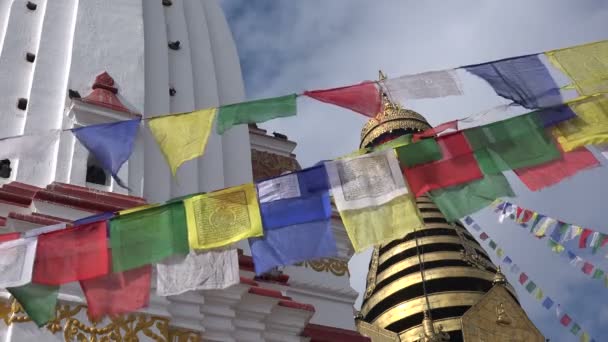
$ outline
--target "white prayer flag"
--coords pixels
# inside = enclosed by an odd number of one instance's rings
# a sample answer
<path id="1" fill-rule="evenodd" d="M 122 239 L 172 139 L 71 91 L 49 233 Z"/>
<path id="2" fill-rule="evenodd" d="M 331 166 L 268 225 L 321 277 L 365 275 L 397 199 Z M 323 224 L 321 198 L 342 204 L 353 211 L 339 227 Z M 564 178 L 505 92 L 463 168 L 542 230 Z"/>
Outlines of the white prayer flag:
<path id="1" fill-rule="evenodd" d="M 61 130 L 52 130 L 41 133 L 32 135 L 24 135 L 15 137 L 7 138 L 0 140 L 0 159 L 16 158 L 34 160 L 38 159 L 47 154 L 49 149 L 60 136 Z"/>
<path id="2" fill-rule="evenodd" d="M 435 71 L 427 72 L 411 75 L 405 75 L 397 78 L 387 79 L 381 83 L 383 90 L 389 94 L 392 98 L 412 100 L 413 99 L 435 98 L 456 95 L 462 95 L 463 93 L 461 89 L 459 80 L 454 70 L 448 70 L 444 71 Z"/>
<path id="3" fill-rule="evenodd" d="M 594 232 L 592 235 L 591 241 L 589 245 L 589 247 L 595 247 L 599 242 L 600 233 L 598 232 Z"/>
<path id="4" fill-rule="evenodd" d="M 22 238 L 16 240 L 0 243 L 0 288 L 15 287 L 25 285 L 31 282 L 32 277 L 32 273 L 38 238 Z"/>
<path id="5" fill-rule="evenodd" d="M 298 197 L 301 196 L 298 177 L 296 173 L 292 173 L 286 175 L 264 181 L 257 184 L 258 195 L 260 203 L 265 203 L 283 199 Z"/>
<path id="6" fill-rule="evenodd" d="M 349 158 L 326 162 L 326 167 L 334 200 L 339 211 L 350 210 L 382 205 L 399 196 L 408 194 L 408 190 L 397 160 L 394 150 L 390 150 Z"/>
<path id="7" fill-rule="evenodd" d="M 215 250 L 202 252 L 198 253 L 192 250 L 186 257 L 174 257 L 162 263 L 157 264 L 157 295 L 162 296 L 177 295 L 188 291 L 197 290 L 224 289 L 240 282 L 238 259 L 238 253 L 236 249 L 228 249 L 226 250 Z"/>
<path id="8" fill-rule="evenodd" d="M 59 230 L 65 229 L 65 228 L 67 224 L 65 223 L 60 223 L 58 224 L 52 225 L 34 229 L 29 230 L 22 233 L 23 237 L 27 238 L 30 237 L 34 237 L 38 236 L 42 234 L 53 232 Z"/>

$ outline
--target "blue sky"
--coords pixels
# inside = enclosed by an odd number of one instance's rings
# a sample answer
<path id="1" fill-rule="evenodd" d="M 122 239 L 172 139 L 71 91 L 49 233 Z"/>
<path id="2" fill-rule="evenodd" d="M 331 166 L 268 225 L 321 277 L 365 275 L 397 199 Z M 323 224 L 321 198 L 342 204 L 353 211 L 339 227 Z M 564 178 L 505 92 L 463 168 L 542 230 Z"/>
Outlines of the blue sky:
<path id="1" fill-rule="evenodd" d="M 433 70 L 439 70 L 575 45 L 608 38 L 608 2 L 601 0 L 523 0 L 501 1 L 463 0 L 459 1 L 361 0 L 310 0 L 290 1 L 268 0 L 221 0 L 237 44 L 248 97 L 258 98 L 282 95 L 307 89 L 318 89 L 345 85 L 376 78 L 380 68 L 392 77 Z M 484 210 L 474 216 L 480 224 L 531 278 L 599 341 L 608 333 L 608 291 L 600 281 L 594 281 L 569 265 L 566 259 L 554 255 L 546 246 L 546 240 L 533 239 L 525 231 L 510 223 L 498 224 L 490 210 Z M 303 166 L 348 153 L 358 146 L 360 130 L 366 119 L 355 113 L 300 97 L 297 117 L 275 120 L 261 126 L 269 130 L 281 132 L 298 143 L 296 153 Z M 532 193 L 512 174 L 506 174 L 518 196 L 512 201 L 562 220 L 608 233 L 604 200 L 608 188 L 606 160 L 602 167 L 582 173 L 549 189 Z M 466 96 L 402 103 L 407 107 L 420 112 L 434 125 L 451 119 L 465 117 L 505 102 L 480 80 L 470 77 L 463 80 Z M 554 310 L 546 311 L 517 284 L 514 276 L 508 274 L 532 320 L 551 341 L 579 341 L 558 323 Z M 369 253 L 362 253 L 351 260 L 353 287 L 360 291 L 364 285 Z M 584 251 L 575 251 L 608 271 L 607 250 L 592 256 Z"/>

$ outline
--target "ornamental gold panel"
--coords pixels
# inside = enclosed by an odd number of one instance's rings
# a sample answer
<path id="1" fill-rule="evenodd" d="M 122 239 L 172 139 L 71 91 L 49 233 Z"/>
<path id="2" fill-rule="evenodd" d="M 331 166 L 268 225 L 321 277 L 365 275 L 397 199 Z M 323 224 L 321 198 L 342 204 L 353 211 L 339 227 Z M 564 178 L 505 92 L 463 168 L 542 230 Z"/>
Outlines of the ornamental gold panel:
<path id="1" fill-rule="evenodd" d="M 420 273 L 413 273 L 397 280 L 377 291 L 369 297 L 369 299 L 362 305 L 361 312 L 365 317 L 370 310 L 380 302 L 397 291 L 418 283 L 422 282 L 421 275 Z M 483 279 L 491 282 L 494 278 L 494 274 L 489 272 L 469 267 L 441 267 L 443 268 L 432 269 L 425 271 L 425 277 L 426 281 L 438 279 L 457 277 L 469 277 Z"/>
<path id="2" fill-rule="evenodd" d="M 416 247 L 416 240 L 417 239 L 413 238 L 406 242 L 400 243 L 394 246 L 387 251 L 385 251 L 380 255 L 379 259 L 379 263 L 382 264 L 392 257 L 400 253 L 405 251 Z M 438 243 L 449 243 L 451 244 L 462 245 L 462 240 L 457 236 L 449 236 L 435 236 L 421 237 L 417 238 L 419 246 L 421 246 Z M 485 253 L 481 247 L 475 246 L 481 253 Z"/>
<path id="3" fill-rule="evenodd" d="M 396 273 L 405 269 L 414 266 L 419 265 L 418 259 L 417 255 L 401 260 L 398 262 L 385 269 L 376 276 L 376 284 L 382 281 Z M 441 252 L 437 252 L 425 253 L 421 255 L 422 259 L 424 263 L 428 262 L 448 260 L 457 260 L 462 261 L 463 259 L 461 252 L 449 251 L 443 251 Z"/>
<path id="4" fill-rule="evenodd" d="M 350 276 L 348 266 L 348 262 L 344 260 L 335 258 L 320 258 L 322 259 L 305 261 L 304 262 L 293 264 L 296 266 L 302 266 L 313 270 L 317 272 L 328 272 L 334 275 L 339 277 L 347 275 Z"/>
<path id="5" fill-rule="evenodd" d="M 374 342 L 400 342 L 399 336 L 395 333 L 361 320 L 357 320 L 355 322 L 357 330 L 360 334 L 369 338 Z"/>
<path id="6" fill-rule="evenodd" d="M 426 301 L 424 295 L 401 303 L 388 309 L 371 322 L 381 327 L 386 327 L 395 322 L 413 315 L 423 313 L 426 309 Z M 444 292 L 442 293 L 435 293 L 428 296 L 430 307 L 433 309 L 457 306 L 472 306 L 478 302 L 483 297 L 484 293 L 480 292 Z"/>
<path id="7" fill-rule="evenodd" d="M 461 330 L 461 321 L 460 317 L 456 318 L 450 318 L 446 319 L 434 320 L 434 326 L 437 331 L 448 332 Z M 424 329 L 422 325 L 419 325 L 399 334 L 401 341 L 417 341 L 420 339 L 420 335 L 424 333 Z M 494 340 L 489 339 L 488 342 L 494 342 Z M 473 342 L 481 342 L 477 340 Z M 468 342 L 470 341 L 464 340 Z"/>

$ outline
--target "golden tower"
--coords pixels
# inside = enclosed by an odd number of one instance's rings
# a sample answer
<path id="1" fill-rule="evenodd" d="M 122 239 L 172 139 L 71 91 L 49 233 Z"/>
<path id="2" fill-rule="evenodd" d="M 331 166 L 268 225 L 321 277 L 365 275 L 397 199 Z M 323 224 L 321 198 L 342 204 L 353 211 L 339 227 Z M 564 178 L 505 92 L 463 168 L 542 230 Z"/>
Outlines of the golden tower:
<path id="1" fill-rule="evenodd" d="M 417 205 L 424 220 L 424 227 L 407 235 L 403 238 L 374 248 L 369 268 L 366 291 L 361 309 L 356 318 L 357 326 L 361 334 L 371 337 L 373 341 L 406 341 L 437 342 L 442 341 L 493 342 L 509 341 L 544 342 L 544 338 L 520 306 L 515 291 L 476 240 L 460 223 L 450 224 L 430 199 L 424 196 L 417 198 Z M 401 135 L 432 128 L 423 116 L 411 110 L 405 109 L 390 101 L 388 94 L 383 94 L 382 110 L 363 127 L 361 134 L 361 147 L 369 147 L 395 138 Z M 380 81 L 385 78 L 380 72 Z"/>

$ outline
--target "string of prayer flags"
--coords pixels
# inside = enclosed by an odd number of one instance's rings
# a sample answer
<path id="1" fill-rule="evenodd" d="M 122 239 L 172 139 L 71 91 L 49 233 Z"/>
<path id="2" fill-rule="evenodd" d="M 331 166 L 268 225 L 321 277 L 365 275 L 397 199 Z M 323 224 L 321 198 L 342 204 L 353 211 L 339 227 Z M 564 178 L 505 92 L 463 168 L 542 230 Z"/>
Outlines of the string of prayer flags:
<path id="1" fill-rule="evenodd" d="M 124 272 L 111 273 L 101 277 L 79 281 L 87 301 L 88 313 L 93 318 L 99 318 L 105 315 L 116 315 L 135 311 L 144 307 L 148 306 L 150 294 L 151 270 L 151 265 L 147 265 L 129 270 Z"/>
<path id="2" fill-rule="evenodd" d="M 357 157 L 327 162 L 326 165 L 333 197 L 356 253 L 372 245 L 396 239 L 406 235 L 411 230 L 421 228 L 423 224 L 413 198 L 410 194 L 399 168 L 399 164 L 393 150 L 387 150 Z"/>
<path id="3" fill-rule="evenodd" d="M 544 129 L 539 121 L 536 112 L 483 126 L 469 129 L 463 132 L 475 153 L 476 158 L 481 168 L 485 174 L 495 174 L 509 170 L 538 165 L 551 161 L 560 157 L 560 152 L 550 136 L 545 133 Z"/>
<path id="4" fill-rule="evenodd" d="M 469 72 L 483 79 L 490 84 L 497 94 L 514 102 L 526 108 L 531 109 L 547 107 L 561 103 L 563 100 L 559 88 L 548 70 L 537 55 L 528 55 L 519 57 L 504 59 L 498 61 L 463 67 Z"/>
<path id="5" fill-rule="evenodd" d="M 492 175 L 485 175 L 483 179 L 460 185 L 431 191 L 429 196 L 437 206 L 450 223 L 460 218 L 478 211 L 488 206 L 496 199 L 500 197 L 514 197 L 515 195 L 507 180 L 502 173 Z"/>
<path id="6" fill-rule="evenodd" d="M 110 243 L 112 250 L 112 271 L 121 272 L 153 263 L 157 263 L 173 255 L 187 255 L 189 251 L 186 214 L 182 201 L 176 201 L 160 206 L 156 206 L 143 210 L 136 211 L 123 215 L 118 215 L 110 221 Z"/>
<path id="7" fill-rule="evenodd" d="M 193 249 L 206 249 L 223 247 L 247 238 L 262 236 L 263 232 L 259 206 L 255 186 L 251 183 L 206 194 L 194 196 L 183 200 L 186 210 L 189 246 Z"/>
<path id="8" fill-rule="evenodd" d="M 418 165 L 442 159 L 442 153 L 438 143 L 435 139 L 423 139 L 423 140 L 399 147 L 395 149 L 400 163 L 406 167 L 412 167 Z"/>
<path id="9" fill-rule="evenodd" d="M 284 117 L 295 116 L 297 111 L 296 98 L 296 93 L 284 96 L 251 101 L 222 106 L 218 108 L 217 121 L 217 133 L 221 135 L 226 131 L 232 127 L 239 124 L 261 123 L 272 119 Z"/>
<path id="10" fill-rule="evenodd" d="M 201 251 L 192 250 L 187 256 L 174 256 L 156 265 L 157 274 L 156 281 L 156 291 L 158 296 L 167 296 L 178 295 L 188 291 L 219 289 L 224 289 L 239 283 L 240 279 L 238 261 L 238 251 L 234 248 L 217 250 Z"/>
<path id="11" fill-rule="evenodd" d="M 23 286 L 7 288 L 8 292 L 16 299 L 30 319 L 40 328 L 54 318 L 56 313 L 56 308 L 59 290 L 59 286 L 51 286 L 31 283 Z"/>
<path id="12" fill-rule="evenodd" d="M 460 83 L 455 70 L 444 70 L 442 71 L 433 71 L 410 75 L 406 75 L 395 78 L 391 78 L 381 81 L 380 83 L 384 91 L 391 96 L 391 98 L 411 100 L 430 98 L 436 98 L 450 96 L 457 96 L 463 94 Z"/>
<path id="13" fill-rule="evenodd" d="M 329 195 L 329 183 L 325 165 L 321 164 L 298 172 L 285 175 L 266 180 L 257 184 L 259 202 L 265 236 L 258 238 L 253 238 L 249 240 L 256 273 L 261 274 L 277 266 L 285 266 L 308 260 L 338 255 L 330 220 L 332 211 Z"/>
<path id="14" fill-rule="evenodd" d="M 418 197 L 429 191 L 469 182 L 483 178 L 483 175 L 473 154 L 473 152 L 467 140 L 462 132 L 460 132 L 441 136 L 436 139 L 439 145 L 443 156 L 440 160 L 408 168 L 403 168 L 404 174 L 413 193 Z"/>
<path id="15" fill-rule="evenodd" d="M 569 76 L 580 95 L 590 95 L 603 92 L 608 92 L 608 40 L 591 43 L 569 48 L 551 51 L 545 53 L 549 60 L 559 69 Z"/>
<path id="16" fill-rule="evenodd" d="M 107 231 L 106 222 L 96 222 L 84 226 L 72 227 L 40 235 L 38 239 L 32 279 L 34 283 L 49 285 L 60 285 L 71 282 L 102 276 L 109 273 L 108 254 Z"/>
<path id="17" fill-rule="evenodd" d="M 558 142 L 566 153 L 586 145 L 598 145 L 608 143 L 608 96 L 602 95 L 600 96 L 592 96 L 586 99 L 571 103 L 570 106 L 577 116 L 575 118 L 560 123 L 555 126 L 552 131 Z"/>
<path id="18" fill-rule="evenodd" d="M 15 287 L 26 285 L 31 282 L 32 276 L 32 272 L 38 238 L 31 238 L 19 239 L 6 242 L 0 244 L 0 288 Z"/>
<path id="19" fill-rule="evenodd" d="M 515 173 L 526 186 L 532 191 L 537 191 L 546 187 L 559 183 L 565 179 L 573 176 L 579 172 L 599 166 L 599 162 L 591 152 L 584 147 L 568 152 L 561 152 L 560 158 L 546 163 L 530 167 L 514 170 Z"/>
<path id="20" fill-rule="evenodd" d="M 88 126 L 72 129 L 72 132 L 78 139 L 95 157 L 105 171 L 109 172 L 119 185 L 124 188 L 127 188 L 124 182 L 118 177 L 118 172 L 124 163 L 128 160 L 132 153 L 141 118 L 130 120 Z"/>
<path id="21" fill-rule="evenodd" d="M 61 131 L 59 130 L 52 130 L 44 132 L 28 135 L 23 135 L 18 137 L 11 137 L 0 139 L 0 159 L 10 159 L 15 158 L 33 160 L 39 160 L 49 153 L 49 150 L 60 137 Z"/>
<path id="22" fill-rule="evenodd" d="M 154 117 L 148 123 L 151 132 L 158 144 L 161 151 L 170 167 L 174 177 L 180 165 L 187 161 L 203 155 L 208 140 L 212 129 L 212 125 L 216 115 L 216 108 L 205 109 L 177 115 Z"/>
<path id="23" fill-rule="evenodd" d="M 360 84 L 336 88 L 321 90 L 305 91 L 304 95 L 325 103 L 333 104 L 359 113 L 369 117 L 374 117 L 381 109 L 381 96 L 376 84 L 373 82 L 367 81 Z"/>

